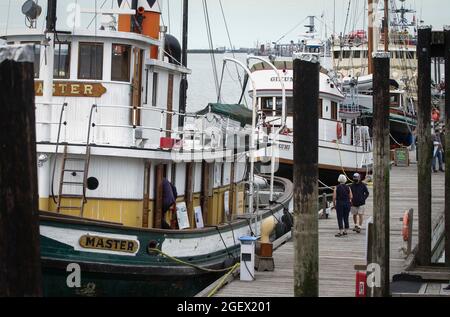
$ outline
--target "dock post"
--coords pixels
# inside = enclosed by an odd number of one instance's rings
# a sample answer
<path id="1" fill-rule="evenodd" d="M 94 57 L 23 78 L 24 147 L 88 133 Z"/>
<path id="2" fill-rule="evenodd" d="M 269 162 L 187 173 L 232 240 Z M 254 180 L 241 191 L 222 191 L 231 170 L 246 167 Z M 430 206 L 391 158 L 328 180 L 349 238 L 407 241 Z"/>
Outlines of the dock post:
<path id="1" fill-rule="evenodd" d="M 449 137 L 450 129 L 450 26 L 446 26 L 444 29 L 445 39 L 445 84 L 446 82 L 445 91 L 446 98 L 445 101 L 445 159 L 446 164 L 445 185 L 445 252 L 446 256 L 445 261 L 445 265 L 450 268 L 450 135 Z"/>
<path id="2" fill-rule="evenodd" d="M 419 219 L 418 256 L 418 261 L 421 266 L 429 266 L 431 263 L 431 240 L 432 198 L 432 179 L 431 172 L 432 154 L 433 150 L 431 132 L 431 38 L 432 36 L 431 27 L 420 27 L 418 31 L 418 43 L 417 47 L 418 61 L 418 148 L 419 152 L 418 167 L 418 215 Z"/>
<path id="3" fill-rule="evenodd" d="M 294 258 L 294 293 L 296 297 L 317 297 L 319 293 L 318 265 L 319 261 L 318 244 L 318 170 L 318 127 L 319 78 L 319 62 L 317 58 L 310 56 L 294 59 L 294 179 L 294 233 L 293 231 L 295 253 Z"/>
<path id="4" fill-rule="evenodd" d="M 32 46 L 0 48 L 0 131 L 0 146 L 1 150 L 0 161 L 0 297 L 27 297 L 42 296 L 42 278 L 40 258 L 38 197 L 35 122 L 34 68 L 33 64 L 34 54 Z"/>
<path id="5" fill-rule="evenodd" d="M 381 270 L 379 287 L 375 286 L 374 293 L 374 297 L 388 297 L 390 294 L 390 271 L 389 267 L 390 251 L 390 218 L 389 214 L 390 202 L 390 196 L 389 192 L 390 186 L 390 152 L 389 123 L 390 79 L 390 62 L 389 53 L 374 53 L 373 60 L 374 68 L 373 91 L 374 89 L 373 103 L 374 115 L 373 124 L 374 146 L 374 204 L 373 208 L 374 214 L 372 258 L 374 264 L 378 264 Z"/>

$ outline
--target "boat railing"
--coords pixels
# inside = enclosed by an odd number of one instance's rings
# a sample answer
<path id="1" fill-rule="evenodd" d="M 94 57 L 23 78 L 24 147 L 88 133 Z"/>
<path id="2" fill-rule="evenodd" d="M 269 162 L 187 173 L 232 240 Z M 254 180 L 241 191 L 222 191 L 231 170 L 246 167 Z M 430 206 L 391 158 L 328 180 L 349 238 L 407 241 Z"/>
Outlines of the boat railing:
<path id="1" fill-rule="evenodd" d="M 53 126 L 58 126 L 57 139 L 43 136 L 38 138 L 38 142 L 52 143 L 59 147 L 62 139 L 64 143 L 84 144 L 88 146 L 92 144 L 114 146 L 124 144 L 116 144 L 113 140 L 115 135 L 124 135 L 126 147 L 136 148 L 137 140 L 148 140 L 151 136 L 155 144 L 150 145 L 160 149 L 172 149 L 184 151 L 206 151 L 219 148 L 227 145 L 228 136 L 237 132 L 229 124 L 229 120 L 223 122 L 226 126 L 214 129 L 205 125 L 204 121 L 208 120 L 208 114 L 202 115 L 194 113 L 183 113 L 146 105 L 135 107 L 124 105 L 95 104 L 91 106 L 88 124 L 86 121 L 85 141 L 74 142 L 66 135 L 62 137 L 62 128 L 73 128 L 75 120 L 69 120 L 67 110 L 78 106 L 64 103 L 59 120 L 54 122 L 47 120 L 36 121 L 36 125 Z M 121 109 L 125 111 L 119 120 L 109 114 L 105 119 L 103 109 Z M 138 115 L 142 118 L 151 117 L 151 124 L 136 124 L 136 122 L 130 122 L 129 113 L 135 119 Z M 177 128 L 169 122 L 175 122 L 176 117 L 184 121 L 184 129 Z M 48 107 L 49 103 L 36 103 L 36 109 L 43 110 Z M 62 107 L 61 103 L 52 103 L 51 106 Z M 151 131 L 155 134 L 143 136 L 146 131 Z M 127 133 L 117 133 L 121 129 L 129 131 Z M 111 133 L 105 132 L 100 133 L 99 130 L 111 130 Z M 147 116 L 141 115 L 146 112 L 151 114 Z M 67 114 L 63 121 L 63 113 Z M 155 117 L 156 113 L 160 117 Z M 78 125 L 82 124 L 77 121 Z"/>

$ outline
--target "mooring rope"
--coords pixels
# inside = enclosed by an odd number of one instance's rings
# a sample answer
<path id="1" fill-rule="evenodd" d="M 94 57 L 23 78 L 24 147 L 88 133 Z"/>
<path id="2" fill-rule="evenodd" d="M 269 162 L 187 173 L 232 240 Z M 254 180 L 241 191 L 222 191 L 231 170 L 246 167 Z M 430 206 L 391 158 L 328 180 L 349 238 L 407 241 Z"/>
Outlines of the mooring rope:
<path id="1" fill-rule="evenodd" d="M 149 248 L 148 251 L 154 252 L 159 254 L 177 263 L 188 266 L 206 272 L 218 273 L 227 272 L 236 266 L 236 265 L 231 268 L 219 269 L 208 269 L 182 260 L 169 255 L 158 249 L 153 248 Z"/>

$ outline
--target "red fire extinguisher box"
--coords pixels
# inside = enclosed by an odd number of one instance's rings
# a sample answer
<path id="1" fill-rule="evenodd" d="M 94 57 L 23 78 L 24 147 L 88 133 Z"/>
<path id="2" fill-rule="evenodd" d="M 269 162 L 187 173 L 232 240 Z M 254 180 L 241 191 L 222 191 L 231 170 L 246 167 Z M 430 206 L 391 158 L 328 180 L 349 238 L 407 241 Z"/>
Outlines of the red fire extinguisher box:
<path id="1" fill-rule="evenodd" d="M 356 283 L 355 296 L 358 297 L 366 297 L 367 295 L 367 273 L 365 272 L 358 271 L 356 274 Z"/>

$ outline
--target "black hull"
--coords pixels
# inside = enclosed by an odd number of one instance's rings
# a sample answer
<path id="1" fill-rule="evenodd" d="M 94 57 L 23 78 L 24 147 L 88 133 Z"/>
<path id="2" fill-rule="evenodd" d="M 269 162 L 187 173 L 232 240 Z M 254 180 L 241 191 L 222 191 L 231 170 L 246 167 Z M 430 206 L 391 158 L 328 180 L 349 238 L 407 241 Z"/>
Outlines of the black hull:
<path id="1" fill-rule="evenodd" d="M 393 146 L 397 145 L 410 146 L 412 143 L 412 135 L 410 129 L 414 127 L 408 127 L 407 124 L 391 120 L 390 119 L 390 123 L 391 145 Z M 371 136 L 373 136 L 372 132 L 372 128 L 373 118 L 370 116 L 365 116 L 361 121 L 361 125 L 365 125 L 370 127 Z"/>

